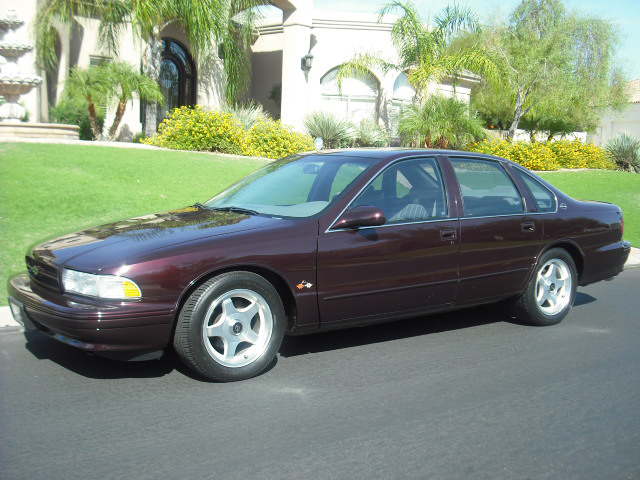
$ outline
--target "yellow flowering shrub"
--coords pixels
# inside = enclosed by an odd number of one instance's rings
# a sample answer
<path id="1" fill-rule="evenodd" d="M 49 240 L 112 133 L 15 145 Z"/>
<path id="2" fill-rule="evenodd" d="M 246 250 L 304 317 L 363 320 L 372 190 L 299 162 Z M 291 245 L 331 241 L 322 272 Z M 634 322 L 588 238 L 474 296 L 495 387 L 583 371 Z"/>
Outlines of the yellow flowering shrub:
<path id="1" fill-rule="evenodd" d="M 470 150 L 475 152 L 489 154 L 509 159 L 530 169 L 540 171 L 557 170 L 561 168 L 568 168 L 615 169 L 615 165 L 611 160 L 605 150 L 594 145 L 577 140 L 569 141 L 539 142 L 535 143 L 521 142 L 510 143 L 505 140 L 494 141 L 486 140 L 471 145 Z"/>
<path id="2" fill-rule="evenodd" d="M 276 159 L 300 152 L 314 150 L 313 140 L 311 136 L 293 131 L 292 129 L 278 121 L 267 119 L 257 121 L 248 132 L 248 139 L 244 146 L 243 151 L 244 155 L 258 156 Z"/>
<path id="3" fill-rule="evenodd" d="M 590 143 L 584 143 L 578 140 L 568 141 L 564 139 L 559 141 L 551 142 L 549 146 L 557 156 L 559 165 L 563 168 L 578 169 L 578 168 L 599 169 L 606 169 L 615 170 L 616 166 L 614 162 L 604 148 L 599 147 Z"/>
<path id="4" fill-rule="evenodd" d="M 242 124 L 231 112 L 208 111 L 199 106 L 194 107 L 181 107 L 174 109 L 171 113 L 158 127 L 158 135 L 144 139 L 142 142 L 151 145 L 174 149 L 209 151 L 241 155 L 258 156 L 276 159 L 304 151 L 314 150 L 313 139 L 308 135 L 296 132 L 279 122 L 269 119 L 260 119 L 247 131 Z"/>
<path id="5" fill-rule="evenodd" d="M 242 154 L 247 134 L 240 122 L 230 113 L 203 110 L 200 106 L 190 107 L 183 106 L 175 109 L 163 121 L 158 128 L 158 135 L 144 139 L 143 143 L 173 149 L 205 151 L 210 151 L 233 154 Z"/>

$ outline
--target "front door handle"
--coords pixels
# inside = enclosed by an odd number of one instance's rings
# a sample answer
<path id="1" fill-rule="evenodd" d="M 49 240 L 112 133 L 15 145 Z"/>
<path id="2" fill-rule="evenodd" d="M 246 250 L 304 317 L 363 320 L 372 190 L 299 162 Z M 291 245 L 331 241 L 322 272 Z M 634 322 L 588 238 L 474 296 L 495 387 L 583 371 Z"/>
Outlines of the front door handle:
<path id="1" fill-rule="evenodd" d="M 535 232 L 535 224 L 531 222 L 526 222 L 528 223 L 522 223 L 521 226 L 523 232 Z"/>
<path id="2" fill-rule="evenodd" d="M 457 231 L 455 230 L 440 230 L 440 237 L 442 241 L 452 241 L 457 239 Z"/>

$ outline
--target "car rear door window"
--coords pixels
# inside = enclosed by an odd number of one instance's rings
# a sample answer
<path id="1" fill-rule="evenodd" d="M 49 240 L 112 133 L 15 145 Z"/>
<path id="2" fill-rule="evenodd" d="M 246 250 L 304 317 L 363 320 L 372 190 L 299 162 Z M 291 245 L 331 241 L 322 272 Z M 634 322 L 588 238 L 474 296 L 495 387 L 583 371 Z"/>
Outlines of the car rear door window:
<path id="1" fill-rule="evenodd" d="M 465 217 L 477 217 L 518 214 L 524 212 L 524 203 L 520 194 L 513 182 L 500 164 L 492 161 L 478 159 L 460 158 L 450 158 L 451 163 L 456 173 L 460 187 L 463 203 Z"/>

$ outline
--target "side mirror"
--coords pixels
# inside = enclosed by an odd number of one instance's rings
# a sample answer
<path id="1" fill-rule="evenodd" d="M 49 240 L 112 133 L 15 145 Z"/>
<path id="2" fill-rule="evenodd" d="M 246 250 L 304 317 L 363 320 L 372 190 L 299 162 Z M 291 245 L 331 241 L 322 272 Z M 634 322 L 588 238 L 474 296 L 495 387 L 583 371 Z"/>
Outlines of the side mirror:
<path id="1" fill-rule="evenodd" d="M 332 227 L 335 229 L 356 229 L 362 227 L 367 227 L 380 226 L 386 224 L 386 217 L 383 211 L 377 207 L 364 205 L 363 206 L 359 206 L 345 212 Z"/>

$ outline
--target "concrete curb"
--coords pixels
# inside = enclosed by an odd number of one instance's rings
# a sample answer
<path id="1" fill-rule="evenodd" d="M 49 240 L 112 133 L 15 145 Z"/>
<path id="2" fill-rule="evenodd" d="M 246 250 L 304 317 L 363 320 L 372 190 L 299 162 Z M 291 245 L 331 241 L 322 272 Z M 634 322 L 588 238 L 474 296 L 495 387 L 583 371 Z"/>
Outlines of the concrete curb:
<path id="1" fill-rule="evenodd" d="M 16 329 L 13 327 L 19 327 L 20 330 L 22 326 L 18 324 L 13 318 L 9 306 L 4 306 L 0 308 L 0 329 L 7 329 L 7 331 L 13 331 Z M 628 260 L 625 265 L 625 269 L 631 268 L 635 268 L 640 267 L 640 248 L 636 248 L 632 247 L 630 255 Z"/>

